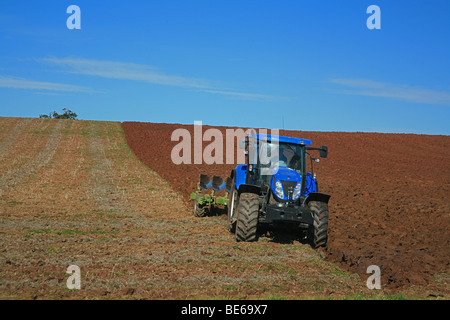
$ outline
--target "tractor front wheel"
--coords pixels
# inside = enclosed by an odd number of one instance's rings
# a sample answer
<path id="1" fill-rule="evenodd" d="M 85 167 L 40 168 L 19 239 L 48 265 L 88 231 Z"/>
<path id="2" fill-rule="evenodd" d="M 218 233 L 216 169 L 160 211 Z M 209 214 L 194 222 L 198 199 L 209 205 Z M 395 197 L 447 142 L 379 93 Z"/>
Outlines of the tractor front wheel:
<path id="1" fill-rule="evenodd" d="M 236 236 L 236 241 L 244 241 L 248 242 L 257 240 L 257 233 L 259 210 L 259 195 L 251 193 L 242 193 L 239 198 L 239 201 L 237 211 L 238 217 L 237 217 L 235 234 Z"/>

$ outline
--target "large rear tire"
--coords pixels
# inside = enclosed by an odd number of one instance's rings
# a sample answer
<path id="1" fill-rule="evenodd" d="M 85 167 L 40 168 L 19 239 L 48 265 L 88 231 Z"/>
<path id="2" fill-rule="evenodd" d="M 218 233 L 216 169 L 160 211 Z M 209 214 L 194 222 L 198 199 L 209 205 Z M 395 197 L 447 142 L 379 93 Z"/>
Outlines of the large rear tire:
<path id="1" fill-rule="evenodd" d="M 243 241 L 247 242 L 256 241 L 257 239 L 258 218 L 259 214 L 259 195 L 251 193 L 242 193 L 239 198 L 239 202 L 237 210 L 238 214 L 236 225 L 235 235 L 238 242 Z"/>
<path id="2" fill-rule="evenodd" d="M 316 201 L 312 201 L 308 203 L 309 210 L 310 208 L 314 220 L 313 225 L 310 230 L 310 240 L 311 244 L 314 248 L 325 247 L 327 243 L 328 237 L 328 204 L 324 202 Z"/>

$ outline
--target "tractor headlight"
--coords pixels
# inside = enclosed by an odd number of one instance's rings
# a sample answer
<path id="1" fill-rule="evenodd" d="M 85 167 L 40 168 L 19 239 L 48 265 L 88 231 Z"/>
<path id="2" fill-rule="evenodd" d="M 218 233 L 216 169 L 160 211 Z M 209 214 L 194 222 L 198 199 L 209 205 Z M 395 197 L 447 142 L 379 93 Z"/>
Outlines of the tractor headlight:
<path id="1" fill-rule="evenodd" d="M 300 196 L 301 192 L 301 184 L 302 183 L 298 182 L 294 189 L 292 197 L 293 200 L 297 200 Z"/>
<path id="2" fill-rule="evenodd" d="M 284 194 L 283 187 L 280 181 L 277 180 L 275 184 L 275 194 L 276 194 L 278 198 L 283 199 L 284 199 Z"/>

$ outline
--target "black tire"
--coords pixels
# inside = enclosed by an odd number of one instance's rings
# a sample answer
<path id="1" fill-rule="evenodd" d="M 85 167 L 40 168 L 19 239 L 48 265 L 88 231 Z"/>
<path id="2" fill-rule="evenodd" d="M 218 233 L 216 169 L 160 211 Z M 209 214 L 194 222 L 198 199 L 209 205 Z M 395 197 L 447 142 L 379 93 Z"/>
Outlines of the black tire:
<path id="1" fill-rule="evenodd" d="M 238 211 L 238 215 L 236 223 L 236 232 L 235 230 L 236 241 L 240 242 L 241 241 L 249 242 L 258 240 L 257 239 L 258 217 L 259 213 L 259 195 L 251 193 L 242 193 L 239 198 Z"/>
<path id="2" fill-rule="evenodd" d="M 312 213 L 312 216 L 314 220 L 313 225 L 310 229 L 309 239 L 313 248 L 325 247 L 327 243 L 328 237 L 328 204 L 323 202 L 317 201 L 312 201 L 307 204 Z"/>
<path id="3" fill-rule="evenodd" d="M 207 216 L 207 206 L 202 205 L 199 203 L 199 199 L 200 199 L 202 195 L 201 194 L 197 194 L 195 201 L 194 208 L 194 216 L 199 217 L 203 217 Z"/>
<path id="4" fill-rule="evenodd" d="M 230 191 L 228 204 L 227 207 L 227 225 L 228 229 L 231 233 L 235 233 L 236 227 L 236 216 L 238 211 L 237 209 L 239 201 L 239 198 L 238 193 L 235 187 L 235 179 L 233 179 L 232 186 Z"/>

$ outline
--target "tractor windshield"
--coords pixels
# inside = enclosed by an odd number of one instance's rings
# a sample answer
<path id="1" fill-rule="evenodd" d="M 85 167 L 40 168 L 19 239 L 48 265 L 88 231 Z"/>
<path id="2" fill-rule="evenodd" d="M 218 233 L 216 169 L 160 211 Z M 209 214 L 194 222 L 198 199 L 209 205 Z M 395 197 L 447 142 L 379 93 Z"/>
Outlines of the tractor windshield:
<path id="1" fill-rule="evenodd" d="M 294 170 L 301 174 L 303 167 L 302 147 L 298 144 L 279 142 L 278 141 L 274 142 L 260 141 L 258 150 L 259 160 L 259 179 L 267 185 L 273 173 L 273 169 L 277 167 L 286 167 Z"/>

